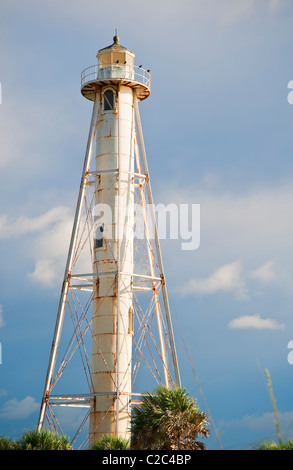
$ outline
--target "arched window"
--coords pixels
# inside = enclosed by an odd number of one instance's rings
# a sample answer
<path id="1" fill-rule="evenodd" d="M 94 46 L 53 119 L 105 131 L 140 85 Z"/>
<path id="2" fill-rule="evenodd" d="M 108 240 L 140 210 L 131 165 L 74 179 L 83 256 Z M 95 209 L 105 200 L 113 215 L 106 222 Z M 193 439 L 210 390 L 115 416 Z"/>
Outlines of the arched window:
<path id="1" fill-rule="evenodd" d="M 100 226 L 98 226 L 96 231 L 95 238 L 95 248 L 102 248 L 103 246 L 103 236 L 104 228 L 101 224 Z"/>
<path id="2" fill-rule="evenodd" d="M 113 91 L 108 89 L 108 90 L 105 91 L 104 96 L 104 111 L 106 111 L 113 110 L 114 108 L 115 103 L 115 99 Z"/>

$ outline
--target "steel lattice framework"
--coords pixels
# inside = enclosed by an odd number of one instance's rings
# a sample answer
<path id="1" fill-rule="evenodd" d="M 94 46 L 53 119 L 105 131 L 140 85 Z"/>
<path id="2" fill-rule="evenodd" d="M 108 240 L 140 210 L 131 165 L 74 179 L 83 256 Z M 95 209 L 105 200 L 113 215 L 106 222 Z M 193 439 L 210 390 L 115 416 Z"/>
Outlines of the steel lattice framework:
<path id="1" fill-rule="evenodd" d="M 93 272 L 93 250 L 95 223 L 94 212 L 95 200 L 95 179 L 100 177 L 98 172 L 92 168 L 92 161 L 97 121 L 97 99 L 95 99 L 93 109 L 74 221 L 57 316 L 39 418 L 38 430 L 47 425 L 54 431 L 67 434 L 66 421 L 62 424 L 65 414 L 64 408 L 69 412 L 68 408 L 74 408 L 74 419 L 76 419 L 76 429 L 71 439 L 72 445 L 83 448 L 87 447 L 89 440 L 89 432 L 87 426 L 93 396 L 91 378 L 91 350 L 94 339 L 92 332 L 92 308 L 94 283 L 104 274 Z M 135 191 L 135 206 L 134 271 L 131 275 L 131 284 L 133 308 L 132 355 L 130 363 L 132 378 L 131 405 L 138 404 L 141 394 L 159 384 L 170 386 L 180 383 L 180 379 L 173 333 L 166 285 L 147 161 L 138 104 L 139 100 L 135 93 L 134 105 L 135 127 L 135 168 L 132 175 Z M 115 392 L 118 402 L 121 391 L 116 388 Z M 115 268 L 118 278 L 120 274 L 118 261 Z M 111 171 L 119 174 L 120 170 L 119 166 Z M 106 368 L 108 358 L 103 358 Z"/>

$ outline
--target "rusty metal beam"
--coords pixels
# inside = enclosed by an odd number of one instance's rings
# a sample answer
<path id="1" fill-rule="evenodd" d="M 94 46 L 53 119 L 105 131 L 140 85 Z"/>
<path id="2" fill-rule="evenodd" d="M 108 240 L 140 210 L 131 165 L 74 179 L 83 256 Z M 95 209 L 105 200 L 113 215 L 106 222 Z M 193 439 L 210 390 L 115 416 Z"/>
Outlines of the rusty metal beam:
<path id="1" fill-rule="evenodd" d="M 162 291 L 164 303 L 166 321 L 168 329 L 168 333 L 170 342 L 172 359 L 175 376 L 177 385 L 181 383 L 176 350 L 170 312 L 167 290 L 164 273 L 162 257 L 161 253 L 158 233 L 154 209 L 154 206 L 152 192 L 148 175 L 149 175 L 147 160 L 142 129 L 139 109 L 138 104 L 138 98 L 135 96 L 134 103 L 135 115 L 136 117 L 139 140 L 141 150 L 144 169 L 144 172 L 147 177 L 146 184 L 148 199 L 151 209 L 152 220 L 155 234 L 155 242 L 157 253 L 160 273 L 162 280 Z"/>
<path id="2" fill-rule="evenodd" d="M 83 206 L 88 175 L 92 156 L 94 141 L 96 126 L 97 112 L 99 104 L 99 100 L 96 98 L 93 107 L 92 115 L 88 139 L 82 175 L 75 215 L 72 233 L 62 287 L 56 322 L 47 373 L 42 401 L 40 411 L 38 425 L 38 430 L 42 429 L 45 417 L 47 402 L 55 366 L 56 360 L 61 334 L 64 317 L 66 302 L 68 294 L 70 278 L 69 274 L 70 274 L 72 267 L 72 263 L 78 227 L 80 222 Z"/>

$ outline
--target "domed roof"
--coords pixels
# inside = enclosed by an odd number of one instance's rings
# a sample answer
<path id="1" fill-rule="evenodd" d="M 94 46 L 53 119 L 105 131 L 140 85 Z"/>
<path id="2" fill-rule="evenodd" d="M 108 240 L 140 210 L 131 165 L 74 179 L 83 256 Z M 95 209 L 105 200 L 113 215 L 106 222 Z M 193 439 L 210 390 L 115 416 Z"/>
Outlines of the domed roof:
<path id="1" fill-rule="evenodd" d="M 113 49 L 117 51 L 127 51 L 131 52 L 130 50 L 120 44 L 119 42 L 119 38 L 117 34 L 117 32 L 113 38 L 113 43 L 110 45 L 106 47 L 99 50 L 99 52 L 104 51 L 108 49 Z"/>

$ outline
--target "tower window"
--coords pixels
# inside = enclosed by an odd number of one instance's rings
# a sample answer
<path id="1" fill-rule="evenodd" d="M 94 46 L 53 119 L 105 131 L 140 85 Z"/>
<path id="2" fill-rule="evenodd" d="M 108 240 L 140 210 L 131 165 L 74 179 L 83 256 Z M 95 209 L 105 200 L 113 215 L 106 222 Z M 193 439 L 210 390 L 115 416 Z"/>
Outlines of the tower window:
<path id="1" fill-rule="evenodd" d="M 102 225 L 98 226 L 96 231 L 95 238 L 95 248 L 102 248 L 103 246 L 103 235 L 104 229 Z"/>
<path id="2" fill-rule="evenodd" d="M 134 330 L 134 318 L 133 309 L 134 308 L 130 307 L 128 313 L 128 334 L 133 334 Z"/>
<path id="3" fill-rule="evenodd" d="M 114 108 L 114 94 L 112 90 L 106 90 L 104 94 L 104 111 L 113 110 Z"/>

